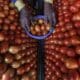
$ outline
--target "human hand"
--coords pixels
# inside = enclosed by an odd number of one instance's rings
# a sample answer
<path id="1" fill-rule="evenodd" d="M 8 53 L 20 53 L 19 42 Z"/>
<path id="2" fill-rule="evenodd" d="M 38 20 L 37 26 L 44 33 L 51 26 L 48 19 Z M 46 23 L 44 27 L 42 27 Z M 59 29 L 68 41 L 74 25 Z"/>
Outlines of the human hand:
<path id="1" fill-rule="evenodd" d="M 52 26 L 55 25 L 56 21 L 55 12 L 53 8 L 51 3 L 47 2 L 44 2 L 44 14 L 48 19 L 50 23 Z"/>
<path id="2" fill-rule="evenodd" d="M 23 28 L 23 29 L 27 30 L 28 29 L 29 31 L 29 21 L 30 23 L 29 18 L 29 14 L 27 9 L 26 11 L 25 5 L 22 0 L 11 0 L 11 2 L 16 6 L 14 7 L 18 7 L 17 8 L 20 13 L 20 21 Z"/>
<path id="3" fill-rule="evenodd" d="M 30 31 L 30 26 L 29 28 L 30 24 L 30 16 L 28 11 L 26 11 L 25 6 L 20 12 L 20 21 L 22 26 L 24 30 L 26 30 Z"/>

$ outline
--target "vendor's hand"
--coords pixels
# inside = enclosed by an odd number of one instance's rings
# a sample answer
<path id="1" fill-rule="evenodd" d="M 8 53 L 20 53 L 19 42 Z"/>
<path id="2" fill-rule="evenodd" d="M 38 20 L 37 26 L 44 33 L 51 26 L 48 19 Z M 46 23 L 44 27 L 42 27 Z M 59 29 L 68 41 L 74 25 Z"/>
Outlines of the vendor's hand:
<path id="1" fill-rule="evenodd" d="M 25 6 L 20 12 L 20 20 L 22 27 L 26 30 L 30 31 L 30 16 L 28 12 L 27 10 L 26 12 Z"/>
<path id="2" fill-rule="evenodd" d="M 52 6 L 52 2 L 48 2 L 48 0 L 44 0 L 47 2 L 44 2 L 44 14 L 48 19 L 50 23 L 52 26 L 55 25 L 56 21 L 55 14 L 54 10 Z"/>
<path id="3" fill-rule="evenodd" d="M 25 5 L 22 0 L 11 0 L 11 2 L 16 6 L 14 7 L 18 7 L 17 8 L 20 13 L 20 21 L 23 28 L 24 29 L 26 30 L 27 28 L 29 31 L 29 21 L 30 23 L 29 18 L 29 11 L 25 9 Z"/>

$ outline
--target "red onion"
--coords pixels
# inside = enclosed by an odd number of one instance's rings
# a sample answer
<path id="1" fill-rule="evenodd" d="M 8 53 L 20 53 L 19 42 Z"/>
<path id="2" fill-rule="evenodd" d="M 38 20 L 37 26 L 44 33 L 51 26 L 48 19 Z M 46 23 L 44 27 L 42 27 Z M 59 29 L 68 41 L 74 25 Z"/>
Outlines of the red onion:
<path id="1" fill-rule="evenodd" d="M 65 64 L 65 66 L 69 69 L 74 69 L 79 68 L 77 61 L 75 59 L 69 58 L 71 59 L 66 59 Z"/>
<path id="2" fill-rule="evenodd" d="M 0 32 L 0 41 L 3 41 L 5 38 L 4 34 Z"/>

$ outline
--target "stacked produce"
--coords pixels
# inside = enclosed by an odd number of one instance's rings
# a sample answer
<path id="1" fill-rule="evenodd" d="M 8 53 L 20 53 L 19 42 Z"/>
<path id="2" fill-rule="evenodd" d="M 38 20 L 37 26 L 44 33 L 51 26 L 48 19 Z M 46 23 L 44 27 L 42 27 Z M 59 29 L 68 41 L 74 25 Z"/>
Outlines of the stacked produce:
<path id="1" fill-rule="evenodd" d="M 38 36 L 42 36 L 47 34 L 49 32 L 50 28 L 50 23 L 41 18 L 42 19 L 38 19 L 32 22 L 30 29 L 31 34 Z"/>
<path id="2" fill-rule="evenodd" d="M 37 58 L 37 41 L 29 37 L 25 34 L 23 29 L 21 27 L 19 20 L 19 14 L 16 8 L 12 6 L 9 0 L 0 0 L 0 80 L 36 80 L 37 73 L 36 71 L 37 67 L 36 69 L 37 66 L 36 61 L 37 61 L 36 56 Z"/>
<path id="3" fill-rule="evenodd" d="M 45 80 L 80 80 L 80 0 L 57 0 L 56 4 L 55 2 L 57 14 L 58 20 L 58 24 L 57 22 L 55 30 L 52 35 L 48 37 L 45 41 Z"/>

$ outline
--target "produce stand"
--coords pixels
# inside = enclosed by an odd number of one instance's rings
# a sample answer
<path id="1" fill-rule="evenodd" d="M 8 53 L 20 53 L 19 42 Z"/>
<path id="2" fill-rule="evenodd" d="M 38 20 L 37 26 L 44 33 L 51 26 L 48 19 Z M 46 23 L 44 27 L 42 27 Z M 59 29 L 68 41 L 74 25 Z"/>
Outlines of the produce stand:
<path id="1" fill-rule="evenodd" d="M 51 13 L 55 13 L 54 18 L 51 16 L 51 18 L 46 20 L 45 17 L 46 13 L 44 16 L 44 0 L 31 0 L 31 3 L 30 0 L 29 0 L 28 1 L 30 5 L 24 3 L 26 3 L 19 0 L 17 1 L 21 1 L 16 4 L 16 0 L 0 0 L 0 80 L 80 80 L 80 0 L 53 0 L 54 4 L 52 6 L 51 2 L 50 2 L 46 11 Z M 22 20 L 24 25 L 28 23 L 25 21 L 29 19 L 30 18 L 31 19 L 29 27 L 27 26 L 28 25 L 24 26 L 22 24 Z M 31 17 L 27 15 L 26 12 L 30 12 Z M 46 36 L 44 35 L 49 33 L 50 30 L 51 32 L 52 33 L 45 37 Z M 52 21 L 53 18 L 52 27 L 50 24 L 50 20 Z M 31 29 L 31 31 L 27 30 L 26 29 L 27 27 Z M 47 10 L 49 10 L 49 5 L 52 12 Z M 51 0 L 45 0 L 48 2 Z M 19 5 L 20 6 L 19 11 L 18 9 Z M 21 15 L 25 13 L 26 15 L 24 16 L 25 15 Z M 47 16 L 48 19 L 50 16 Z M 54 7 L 54 9 L 52 8 L 51 7 Z M 21 6 L 20 5 L 22 5 L 22 9 Z M 20 9 L 21 8 L 21 12 L 20 10 L 19 12 Z M 24 27 L 26 28 L 24 29 L 23 29 Z M 31 11 L 26 11 L 29 10 Z M 55 26 L 55 31 L 54 29 Z M 31 7 L 32 5 L 32 9 Z M 32 11 L 32 15 L 31 13 Z"/>

